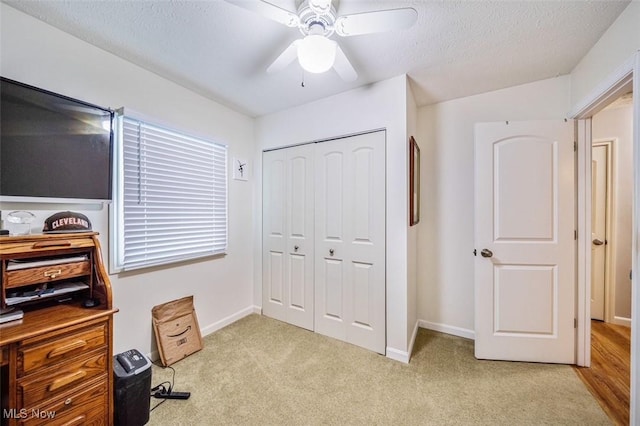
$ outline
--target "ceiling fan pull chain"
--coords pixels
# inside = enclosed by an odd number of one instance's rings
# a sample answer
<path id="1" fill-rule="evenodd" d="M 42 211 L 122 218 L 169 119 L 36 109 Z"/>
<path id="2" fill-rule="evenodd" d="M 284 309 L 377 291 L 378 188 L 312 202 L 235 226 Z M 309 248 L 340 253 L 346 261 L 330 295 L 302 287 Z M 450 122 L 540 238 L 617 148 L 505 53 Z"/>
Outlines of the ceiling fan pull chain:
<path id="1" fill-rule="evenodd" d="M 302 72 L 302 76 L 301 87 L 303 87 L 304 89 L 305 85 L 304 79 L 305 75 L 305 72 L 303 68 Z"/>

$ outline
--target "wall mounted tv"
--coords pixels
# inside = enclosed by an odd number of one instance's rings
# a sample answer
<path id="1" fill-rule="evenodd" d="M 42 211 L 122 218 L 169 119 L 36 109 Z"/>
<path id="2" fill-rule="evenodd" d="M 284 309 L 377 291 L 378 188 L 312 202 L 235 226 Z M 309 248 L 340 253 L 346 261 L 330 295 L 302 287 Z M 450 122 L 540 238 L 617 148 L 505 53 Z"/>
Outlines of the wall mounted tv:
<path id="1" fill-rule="evenodd" d="M 113 110 L 94 105 L 8 79 L 0 76 L 0 197 L 40 197 L 58 199 L 111 200 L 113 127 Z"/>

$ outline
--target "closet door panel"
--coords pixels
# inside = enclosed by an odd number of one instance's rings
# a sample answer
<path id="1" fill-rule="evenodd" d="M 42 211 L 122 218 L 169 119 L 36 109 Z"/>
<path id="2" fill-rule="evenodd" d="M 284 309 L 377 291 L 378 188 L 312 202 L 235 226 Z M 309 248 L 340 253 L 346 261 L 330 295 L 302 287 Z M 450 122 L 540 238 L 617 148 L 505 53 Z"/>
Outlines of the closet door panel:
<path id="1" fill-rule="evenodd" d="M 284 257 L 282 252 L 272 251 L 269 254 L 269 262 L 268 266 L 269 274 L 268 299 L 271 304 L 276 304 L 278 309 L 284 305 L 284 296 L 283 298 L 284 290 L 284 284 L 285 280 L 284 275 Z"/>
<path id="2" fill-rule="evenodd" d="M 342 340 L 346 340 L 345 312 L 345 299 L 347 295 L 346 278 L 344 271 L 344 252 L 343 248 L 345 235 L 344 208 L 344 153 L 339 145 L 335 145 L 333 141 L 316 144 L 316 169 L 315 192 L 316 206 L 315 239 L 316 252 L 315 261 L 315 331 L 322 334 Z"/>
<path id="3" fill-rule="evenodd" d="M 372 276 L 373 268 L 371 264 L 352 262 L 352 269 L 354 296 L 352 301 L 353 319 L 353 324 L 371 330 L 374 322 L 375 315 L 374 308 L 374 304 L 375 298 L 373 298 L 375 281 Z"/>
<path id="4" fill-rule="evenodd" d="M 286 317 L 285 297 L 287 276 L 286 254 L 286 244 L 287 236 L 285 210 L 286 212 L 286 162 L 284 153 L 280 151 L 271 151 L 263 153 L 263 295 L 262 299 L 263 313 L 273 318 L 285 321 Z"/>
<path id="5" fill-rule="evenodd" d="M 313 264 L 314 242 L 314 149 L 312 144 L 284 149 L 287 161 L 288 178 L 286 188 L 287 194 L 286 211 L 287 235 L 286 252 L 289 271 L 287 282 L 288 293 L 286 298 L 287 322 L 313 331 L 314 313 L 314 271 Z"/>
<path id="6" fill-rule="evenodd" d="M 385 353 L 386 335 L 385 310 L 385 132 L 376 132 L 317 144 L 316 149 L 316 311 L 315 327 L 317 332 L 352 343 L 380 353 Z"/>
<path id="7" fill-rule="evenodd" d="M 386 301 L 385 255 L 386 215 L 385 132 L 376 132 L 350 137 L 346 152 L 345 176 L 346 203 L 345 216 L 350 222 L 345 256 L 348 260 L 346 274 L 349 285 L 348 296 L 349 304 L 345 314 L 348 319 L 347 326 L 347 341 L 380 353 L 385 353 L 386 341 L 386 319 L 385 315 Z"/>
<path id="8" fill-rule="evenodd" d="M 342 271 L 342 263 L 340 260 L 332 259 L 325 259 L 325 273 L 324 287 L 325 289 L 323 310 L 324 316 L 334 321 L 342 323 L 343 317 L 343 295 L 344 289 Z"/>
<path id="9" fill-rule="evenodd" d="M 321 235 L 323 239 L 328 242 L 342 242 L 343 236 L 343 214 L 344 210 L 343 203 L 343 193 L 342 189 L 344 185 L 343 176 L 343 160 L 344 154 L 341 152 L 331 150 L 322 154 L 321 165 L 323 168 L 321 180 L 323 199 L 321 203 L 324 222 Z M 321 145 L 320 150 L 325 147 Z"/>
<path id="10" fill-rule="evenodd" d="M 301 255 L 291 254 L 289 264 L 290 268 L 289 273 L 290 280 L 292 284 L 289 293 L 289 304 L 290 308 L 295 309 L 304 310 L 308 305 L 306 298 L 306 290 L 304 285 L 299 285 L 305 282 L 306 268 L 305 262 L 308 257 Z"/>
<path id="11" fill-rule="evenodd" d="M 375 198 L 373 194 L 373 188 L 371 184 L 374 172 L 373 167 L 374 154 L 373 149 L 367 147 L 355 149 L 352 153 L 351 161 L 354 196 L 351 207 L 353 210 L 351 217 L 353 221 L 353 242 L 365 243 L 371 243 L 372 231 L 371 227 L 373 216 L 372 207 L 372 203 Z"/>
<path id="12" fill-rule="evenodd" d="M 346 328 L 344 314 L 346 290 L 345 285 L 345 276 L 343 272 L 343 262 L 339 259 L 324 257 L 315 266 L 316 271 L 315 292 L 315 304 L 316 308 L 315 331 L 321 334 L 341 340 L 346 342 Z"/>
<path id="13" fill-rule="evenodd" d="M 296 155 L 288 160 L 290 173 L 289 184 L 289 206 L 288 210 L 289 238 L 305 238 L 309 237 L 306 226 L 307 222 L 306 207 L 308 207 L 307 194 L 309 190 L 313 191 L 313 187 L 309 188 L 310 179 L 307 175 L 307 170 L 309 166 L 309 159 L 301 155 Z"/>

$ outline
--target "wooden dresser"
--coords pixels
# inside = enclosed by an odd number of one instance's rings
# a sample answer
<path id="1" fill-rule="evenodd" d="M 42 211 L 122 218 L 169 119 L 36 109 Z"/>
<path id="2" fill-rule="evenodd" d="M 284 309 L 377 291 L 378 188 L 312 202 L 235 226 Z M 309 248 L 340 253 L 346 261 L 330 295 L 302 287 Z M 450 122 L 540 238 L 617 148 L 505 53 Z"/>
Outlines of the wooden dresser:
<path id="1" fill-rule="evenodd" d="M 24 311 L 24 318 L 0 324 L 0 389 L 3 425 L 79 425 L 83 424 L 108 425 L 113 424 L 113 363 L 112 359 L 113 315 L 118 310 L 113 308 L 111 286 L 102 259 L 97 233 L 82 233 L 0 237 L 0 263 L 2 284 L 0 299 L 1 307 Z M 86 307 L 86 300 L 93 300 L 96 306 Z"/>

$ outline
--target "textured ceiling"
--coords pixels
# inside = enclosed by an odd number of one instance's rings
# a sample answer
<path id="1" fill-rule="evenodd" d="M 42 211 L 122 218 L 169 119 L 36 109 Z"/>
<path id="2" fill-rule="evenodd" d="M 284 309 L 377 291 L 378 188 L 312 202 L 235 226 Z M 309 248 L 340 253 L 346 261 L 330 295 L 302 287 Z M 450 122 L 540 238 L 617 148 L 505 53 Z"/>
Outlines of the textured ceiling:
<path id="1" fill-rule="evenodd" d="M 260 116 L 405 73 L 409 75 L 416 100 L 419 106 L 512 86 L 569 73 L 625 8 L 629 1 L 496 1 L 334 0 L 339 15 L 400 7 L 414 7 L 418 13 L 417 23 L 408 30 L 343 38 L 334 35 L 360 76 L 355 82 L 344 83 L 333 70 L 320 75 L 306 74 L 302 88 L 303 73 L 296 61 L 277 74 L 266 74 L 265 69 L 292 41 L 300 37 L 299 31 L 277 23 L 221 0 L 196 1 L 192 0 L 91 0 L 1 0 L 7 4 L 101 48 L 194 91 L 251 116 Z M 275 4 L 295 11 L 295 0 L 269 0 Z"/>

